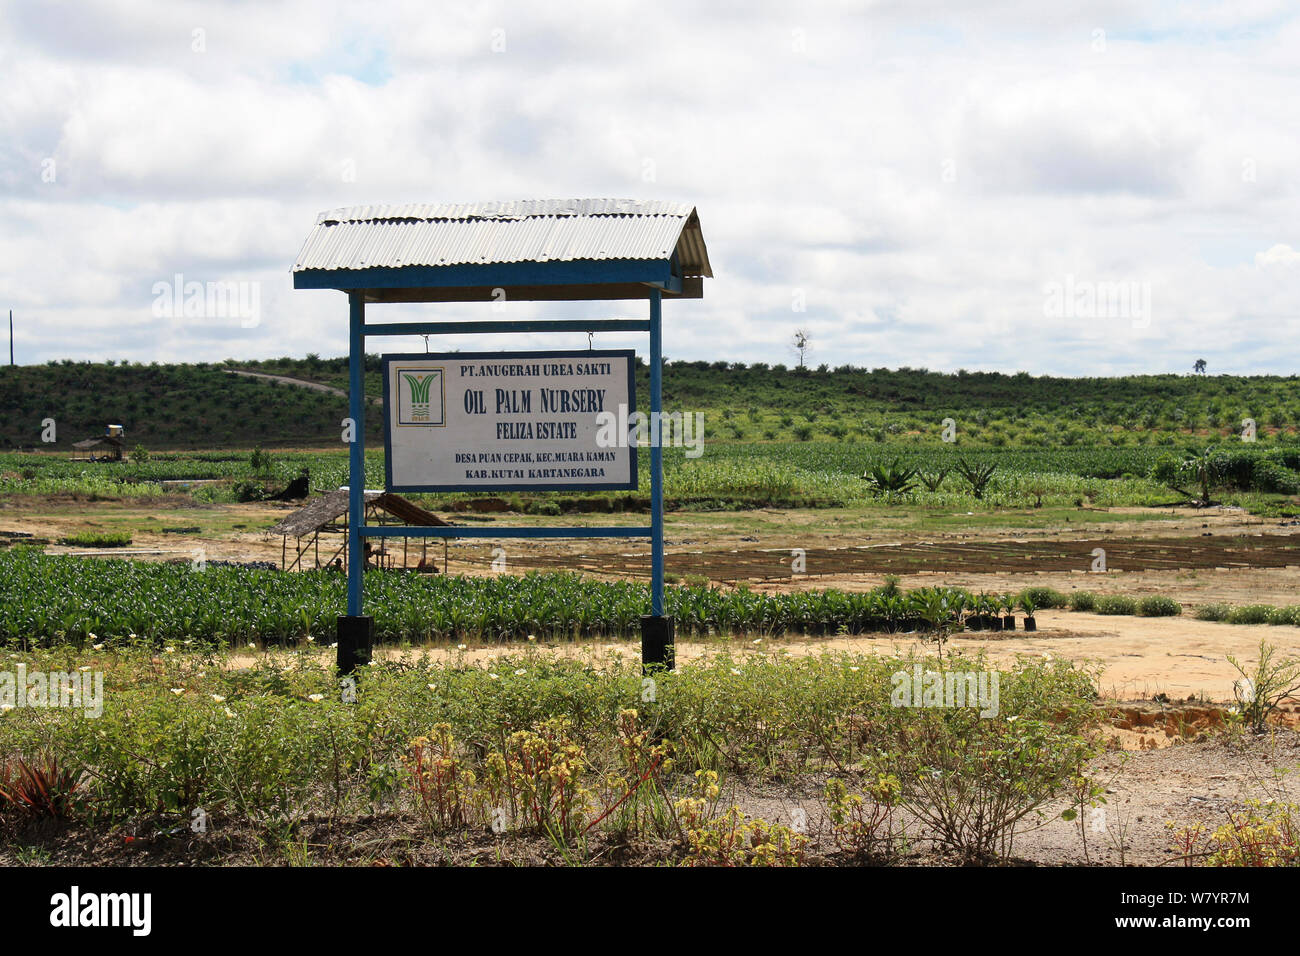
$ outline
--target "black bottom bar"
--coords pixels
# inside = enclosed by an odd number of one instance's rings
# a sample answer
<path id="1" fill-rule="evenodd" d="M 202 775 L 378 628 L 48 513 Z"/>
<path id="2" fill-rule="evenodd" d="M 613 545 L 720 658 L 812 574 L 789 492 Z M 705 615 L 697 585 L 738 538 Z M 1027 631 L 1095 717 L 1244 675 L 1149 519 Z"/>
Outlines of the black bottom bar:
<path id="1" fill-rule="evenodd" d="M 643 670 L 649 670 L 658 668 L 673 669 L 675 665 L 675 625 L 674 618 L 670 616 L 645 615 L 640 618 L 642 635 L 642 652 Z"/>
<path id="2" fill-rule="evenodd" d="M 351 675 L 357 667 L 368 665 L 372 658 L 374 630 L 374 618 L 369 616 L 339 616 L 337 620 L 337 666 L 340 676 Z"/>

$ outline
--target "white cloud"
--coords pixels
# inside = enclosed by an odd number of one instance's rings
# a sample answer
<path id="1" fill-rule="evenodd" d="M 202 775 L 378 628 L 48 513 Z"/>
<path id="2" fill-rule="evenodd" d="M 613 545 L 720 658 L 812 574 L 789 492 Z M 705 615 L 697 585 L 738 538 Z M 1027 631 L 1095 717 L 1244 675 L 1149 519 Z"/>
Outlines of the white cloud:
<path id="1" fill-rule="evenodd" d="M 1300 20 L 1284 3 L 1190 4 L 1139 11 L 1116 1 L 1058 7 L 1020 0 L 968 7 L 950 2 L 699 5 L 584 4 L 348 5 L 293 1 L 267 4 L 157 3 L 8 5 L 0 21 L 0 292 L 16 310 L 21 358 L 213 359 L 346 350 L 343 296 L 292 291 L 288 269 L 318 210 L 355 203 L 594 195 L 686 199 L 698 205 L 717 274 L 702 301 L 668 305 L 665 350 L 671 357 L 790 362 L 787 338 L 796 324 L 813 329 L 819 362 L 1088 374 L 1106 370 L 1181 370 L 1213 343 L 1223 370 L 1292 371 L 1277 343 L 1298 331 L 1293 278 L 1300 150 L 1288 122 L 1299 91 Z M 259 327 L 153 320 L 148 311 L 151 284 L 179 273 L 196 280 L 260 282 L 263 320 Z M 1151 288 L 1150 324 L 1047 321 L 1043 287 L 1069 274 L 1085 282 L 1139 281 Z M 523 314 L 629 315 L 632 304 L 511 306 Z M 498 338 L 451 344 L 509 348 L 543 343 Z M 414 318 L 426 310 L 387 306 L 381 318 Z M 473 306 L 446 306 L 439 317 L 481 316 Z M 791 311 L 793 289 L 805 291 L 808 312 Z"/>

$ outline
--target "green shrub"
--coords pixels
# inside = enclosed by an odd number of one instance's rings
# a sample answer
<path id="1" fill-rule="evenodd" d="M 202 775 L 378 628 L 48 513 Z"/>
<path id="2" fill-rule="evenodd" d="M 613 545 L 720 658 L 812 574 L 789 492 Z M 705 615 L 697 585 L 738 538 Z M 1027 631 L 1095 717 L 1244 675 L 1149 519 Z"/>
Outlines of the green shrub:
<path id="1" fill-rule="evenodd" d="M 1276 607 L 1271 610 L 1268 617 L 1268 623 L 1271 625 L 1300 625 L 1300 605 L 1293 605 L 1284 607 Z"/>
<path id="2" fill-rule="evenodd" d="M 1270 493 L 1293 494 L 1300 493 L 1300 475 L 1270 459 L 1260 459 L 1255 461 L 1251 471 L 1250 482 L 1251 490 Z"/>
<path id="3" fill-rule="evenodd" d="M 1096 606 L 1096 613 L 1104 615 L 1136 615 L 1138 608 L 1137 601 L 1130 597 L 1118 595 L 1105 595 L 1097 597 Z"/>
<path id="4" fill-rule="evenodd" d="M 1137 612 L 1139 616 L 1147 617 L 1178 616 L 1182 611 L 1181 605 L 1171 598 L 1161 595 L 1150 595 L 1141 599 L 1138 604 Z"/>
<path id="5" fill-rule="evenodd" d="M 1264 624 L 1269 623 L 1269 618 L 1274 609 L 1268 605 L 1256 604 L 1233 607 L 1229 612 L 1226 619 L 1229 624 Z"/>
<path id="6" fill-rule="evenodd" d="M 1096 595 L 1090 591 L 1080 591 L 1069 596 L 1069 610 L 1083 612 L 1091 612 L 1095 610 L 1096 604 Z"/>
<path id="7" fill-rule="evenodd" d="M 1198 620 L 1220 622 L 1225 621 L 1231 611 L 1231 607 L 1225 603 L 1217 602 L 1201 606 L 1196 609 L 1194 615 Z"/>
<path id="8" fill-rule="evenodd" d="M 1046 608 L 1051 609 L 1067 607 L 1068 599 L 1064 593 L 1049 587 L 1041 586 L 1036 586 L 1023 589 L 1017 597 L 1017 603 L 1023 603 L 1025 598 L 1029 598 L 1036 608 Z"/>

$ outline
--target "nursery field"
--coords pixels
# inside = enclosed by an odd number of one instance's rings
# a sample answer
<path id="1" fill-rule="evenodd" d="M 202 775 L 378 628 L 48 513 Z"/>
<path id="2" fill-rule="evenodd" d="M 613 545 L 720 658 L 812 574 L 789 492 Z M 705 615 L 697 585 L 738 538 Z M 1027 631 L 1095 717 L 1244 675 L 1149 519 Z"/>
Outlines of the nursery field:
<path id="1" fill-rule="evenodd" d="M 87 462 L 50 449 L 0 453 L 0 742 L 0 862 L 122 864 L 449 864 L 900 865 L 962 863 L 1245 865 L 1300 863 L 1297 839 L 1300 685 L 1300 456 L 1283 381 L 1163 377 L 1093 383 L 919 373 L 673 367 L 674 400 L 706 409 L 704 454 L 666 449 L 668 611 L 678 626 L 677 671 L 642 675 L 638 662 L 639 617 L 648 609 L 648 543 L 636 540 L 454 540 L 428 549 L 440 573 L 368 569 L 365 591 L 380 647 L 354 684 L 331 675 L 335 621 L 345 608 L 344 577 L 310 552 L 304 570 L 278 571 L 287 542 L 269 529 L 303 503 L 275 499 L 304 472 L 313 495 L 347 484 L 346 450 L 329 435 L 337 395 L 228 373 L 245 370 L 337 386 L 340 368 L 319 363 L 127 370 L 137 411 L 166 395 L 236 379 L 257 431 L 192 448 L 159 434 L 118 462 Z M 646 493 L 413 495 L 416 503 L 465 526 L 646 523 Z M 2 675 L 97 675 L 103 712 L 8 704 Z M 285 445 L 271 415 L 284 389 L 321 439 Z M 59 366 L 39 374 L 98 382 L 102 369 Z M 366 452 L 367 487 L 383 487 L 383 455 Z M 1259 418 L 1258 441 L 1240 441 L 1239 407 Z M 958 422 L 955 442 L 940 437 L 944 416 Z M 940 691 L 927 703 L 922 688 L 936 673 Z"/>

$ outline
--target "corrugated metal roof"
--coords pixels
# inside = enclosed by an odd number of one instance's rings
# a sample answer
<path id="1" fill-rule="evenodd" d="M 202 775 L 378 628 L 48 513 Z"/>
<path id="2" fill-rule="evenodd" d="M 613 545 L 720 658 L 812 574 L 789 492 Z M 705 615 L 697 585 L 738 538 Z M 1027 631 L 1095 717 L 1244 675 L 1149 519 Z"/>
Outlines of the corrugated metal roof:
<path id="1" fill-rule="evenodd" d="M 293 271 L 587 260 L 638 259 L 666 259 L 677 251 L 684 276 L 713 276 L 694 206 L 676 202 L 609 199 L 575 199 L 571 200 L 530 200 L 465 204 L 414 204 L 358 206 L 322 212 L 297 258 Z"/>

